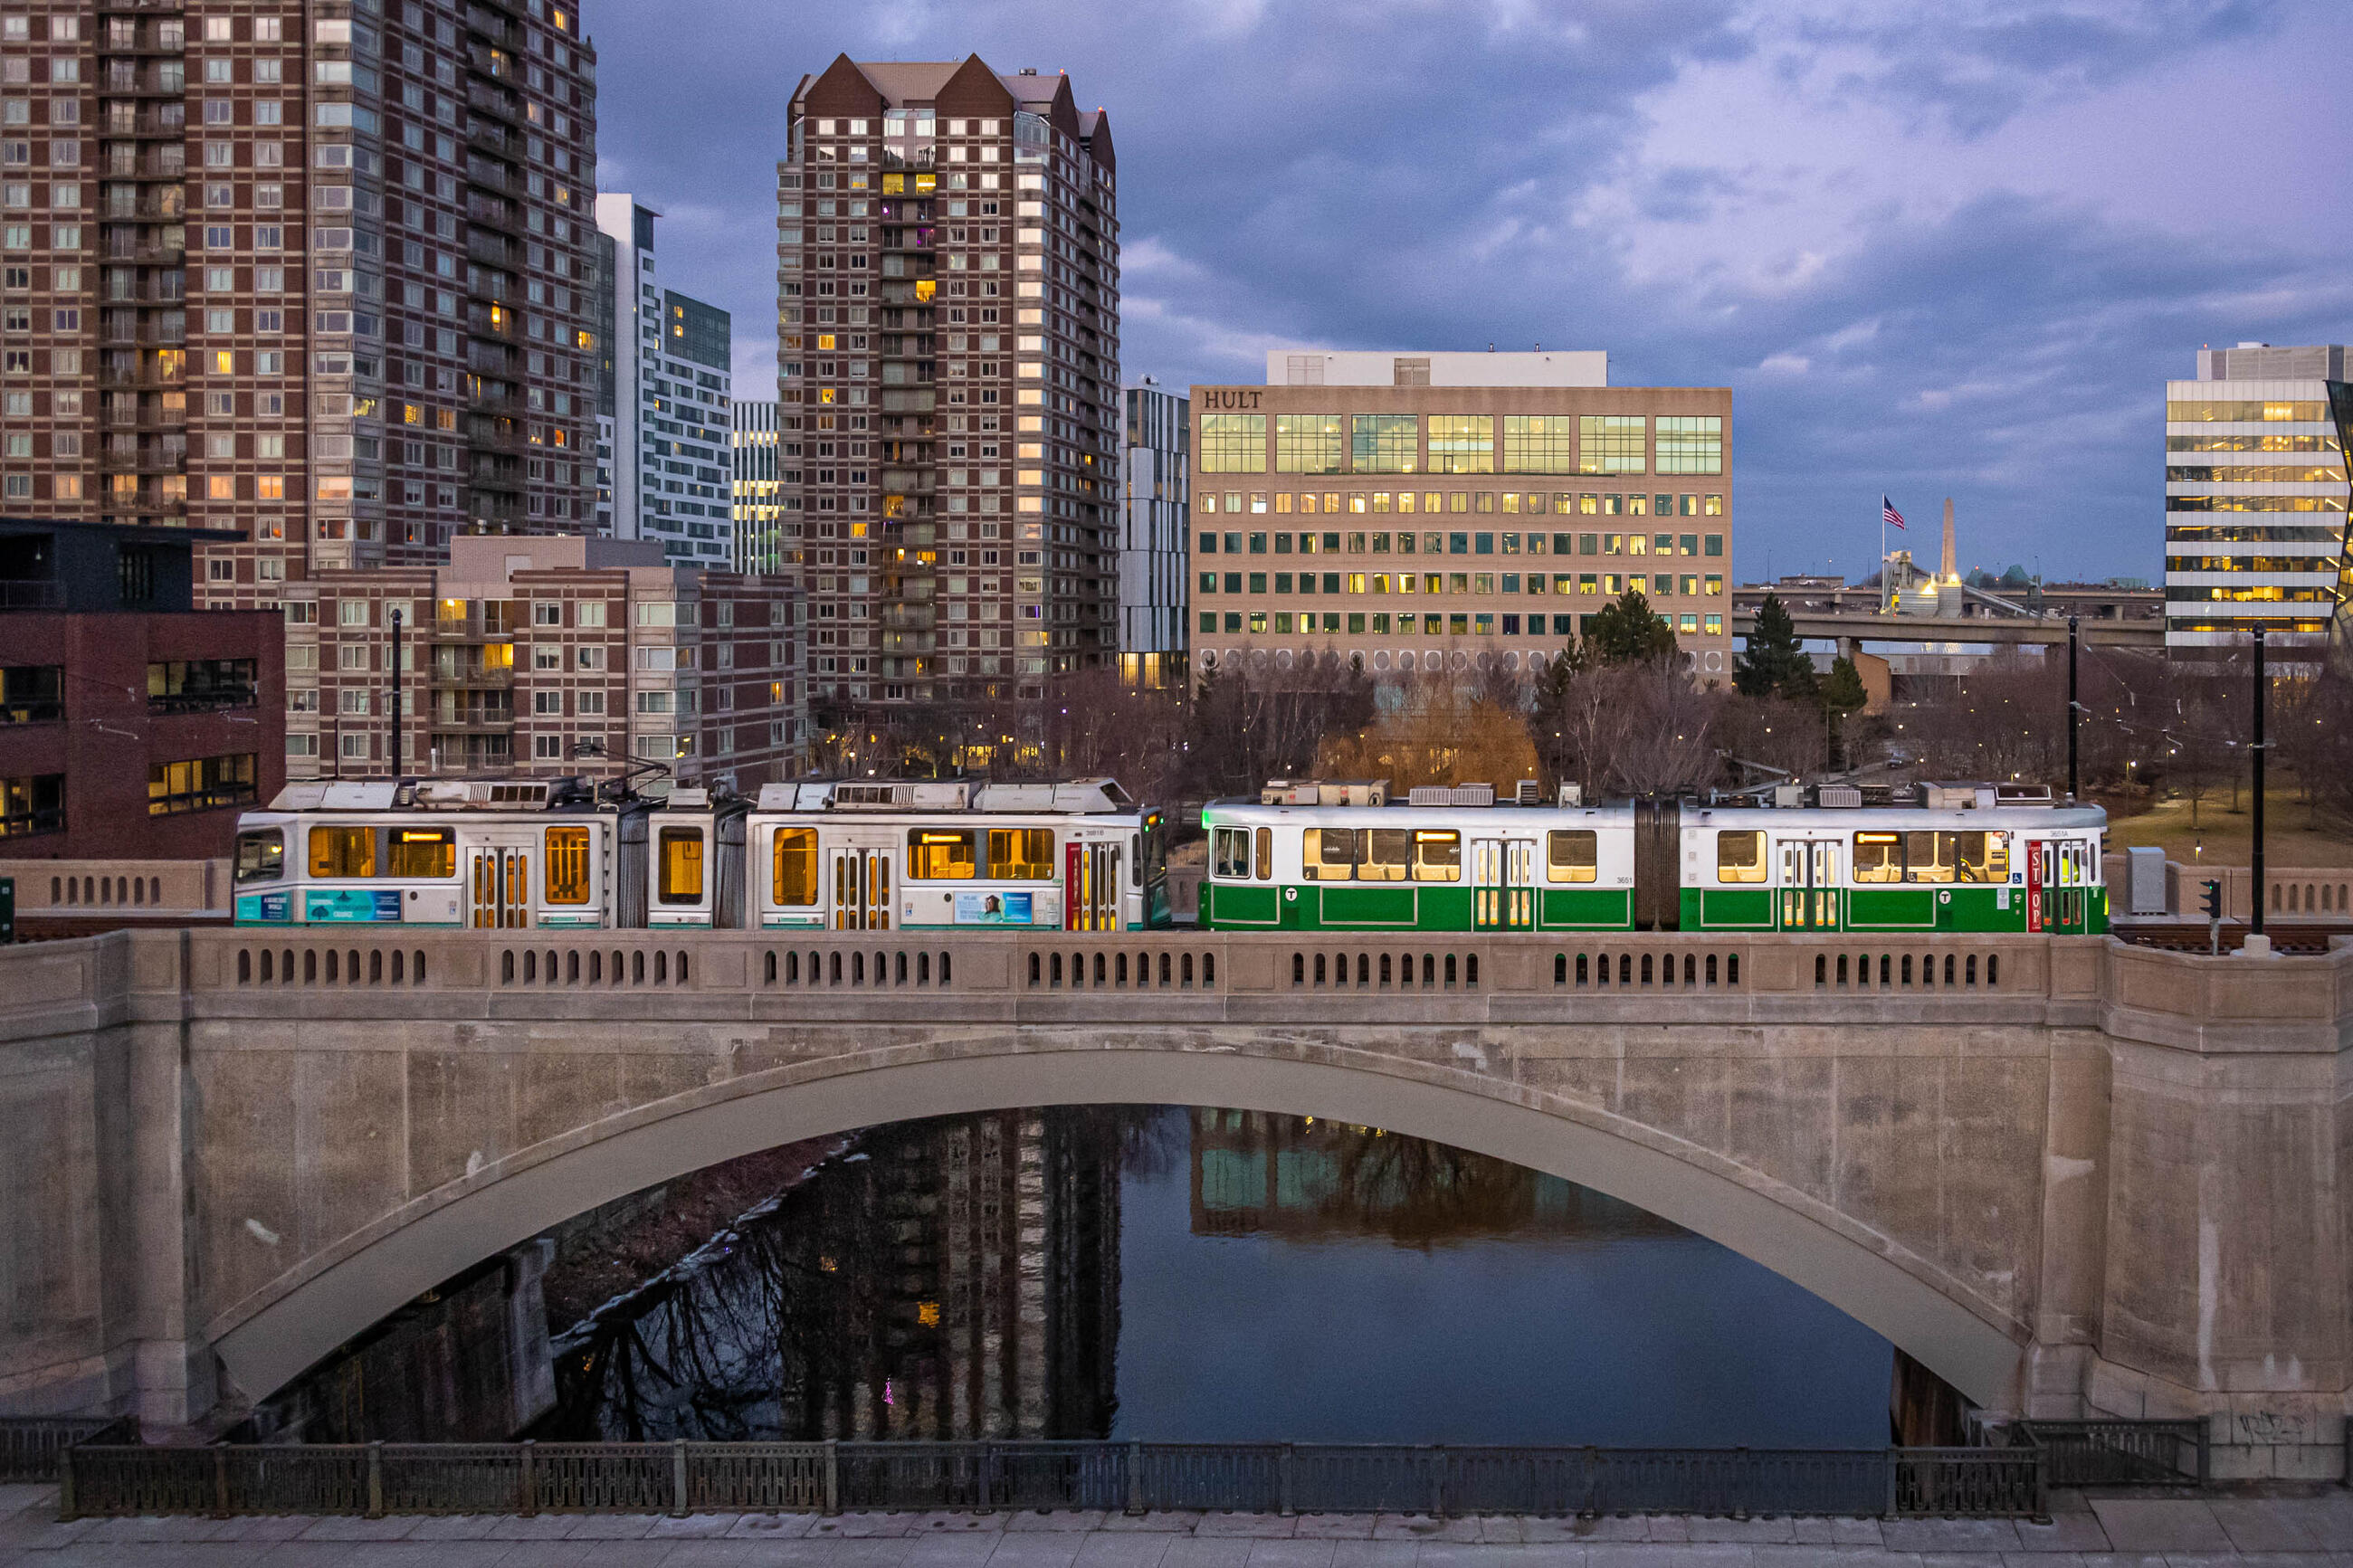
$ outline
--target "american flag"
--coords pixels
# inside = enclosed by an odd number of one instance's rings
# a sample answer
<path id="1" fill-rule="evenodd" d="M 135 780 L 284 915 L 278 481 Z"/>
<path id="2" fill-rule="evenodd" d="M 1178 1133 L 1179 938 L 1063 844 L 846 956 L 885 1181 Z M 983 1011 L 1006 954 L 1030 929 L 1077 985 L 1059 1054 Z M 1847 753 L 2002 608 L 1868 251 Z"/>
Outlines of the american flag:
<path id="1" fill-rule="evenodd" d="M 1894 506 L 1891 500 L 1883 493 L 1883 519 L 1884 522 L 1893 526 L 1899 530 L 1906 530 L 1906 525 L 1904 517 Z"/>

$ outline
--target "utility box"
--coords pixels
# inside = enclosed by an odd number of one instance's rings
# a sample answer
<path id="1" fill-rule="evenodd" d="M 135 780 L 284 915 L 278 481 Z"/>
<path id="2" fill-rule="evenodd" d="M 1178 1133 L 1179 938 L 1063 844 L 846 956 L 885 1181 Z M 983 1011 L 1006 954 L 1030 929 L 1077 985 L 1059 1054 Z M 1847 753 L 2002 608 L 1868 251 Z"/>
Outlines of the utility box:
<path id="1" fill-rule="evenodd" d="M 2169 914 L 2167 901 L 2165 852 L 2158 847 L 2129 847 L 2126 852 L 2127 878 L 2126 898 L 2127 912 L 2135 916 Z"/>

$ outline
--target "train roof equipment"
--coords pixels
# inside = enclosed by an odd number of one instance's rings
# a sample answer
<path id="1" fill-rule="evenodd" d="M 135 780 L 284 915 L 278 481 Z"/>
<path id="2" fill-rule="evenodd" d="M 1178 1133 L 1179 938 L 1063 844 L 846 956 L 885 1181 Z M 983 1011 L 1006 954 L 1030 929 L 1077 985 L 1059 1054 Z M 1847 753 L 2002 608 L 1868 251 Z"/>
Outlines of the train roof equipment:
<path id="1" fill-rule="evenodd" d="M 806 781 L 763 785 L 757 804 L 762 811 L 822 812 L 1013 814 L 1073 816 L 1121 814 L 1137 809 L 1137 803 L 1112 778 L 1097 777 L 1058 783 L 997 783 L 967 779 Z"/>

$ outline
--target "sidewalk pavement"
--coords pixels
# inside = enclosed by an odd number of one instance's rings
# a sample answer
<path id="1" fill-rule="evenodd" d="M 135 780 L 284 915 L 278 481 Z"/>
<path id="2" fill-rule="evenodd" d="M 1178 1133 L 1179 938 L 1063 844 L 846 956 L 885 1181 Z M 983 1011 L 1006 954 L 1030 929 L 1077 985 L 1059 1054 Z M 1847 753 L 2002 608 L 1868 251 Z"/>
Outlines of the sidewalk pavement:
<path id="1" fill-rule="evenodd" d="M 0 1568 L 2353 1568 L 2353 1492 L 2334 1489 L 2305 1496 L 2219 1498 L 2054 1496 L 2052 1522 L 1651 1516 L 1592 1520 L 1342 1515 L 959 1513 L 469 1516 L 384 1518 L 155 1518 L 57 1522 L 55 1488 L 0 1485 Z"/>

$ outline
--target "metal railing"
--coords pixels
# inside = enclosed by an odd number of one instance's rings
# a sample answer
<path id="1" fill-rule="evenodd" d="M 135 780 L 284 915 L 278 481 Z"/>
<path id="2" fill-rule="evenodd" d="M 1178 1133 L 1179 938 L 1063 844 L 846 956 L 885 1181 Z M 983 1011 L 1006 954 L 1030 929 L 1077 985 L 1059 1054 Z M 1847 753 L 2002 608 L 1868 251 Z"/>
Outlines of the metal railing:
<path id="1" fill-rule="evenodd" d="M 0 1417 L 0 1482 L 52 1480 L 59 1477 L 62 1454 L 72 1446 L 86 1443 L 118 1443 L 136 1441 L 137 1426 L 129 1417 Z"/>
<path id="2" fill-rule="evenodd" d="M 2029 1419 L 2009 1423 L 2006 1432 L 2012 1446 L 2032 1445 L 2042 1451 L 2048 1484 L 2055 1486 L 2090 1486 L 2128 1484 L 2207 1484 L 2211 1478 L 2211 1441 L 2207 1422 L 2199 1419 L 2166 1420 Z"/>
<path id="3" fill-rule="evenodd" d="M 119 1442 L 84 1443 L 65 1449 L 59 1509 L 65 1518 L 168 1514 L 398 1514 L 974 1510 L 1227 1510 L 1250 1512 L 1583 1515 L 1644 1512 L 1751 1515 L 2042 1517 L 2047 1513 L 2046 1449 L 2029 1441 L 2004 1447 L 1818 1450 L 1180 1444 L 1101 1441 L 547 1444 L 142 1447 Z"/>

